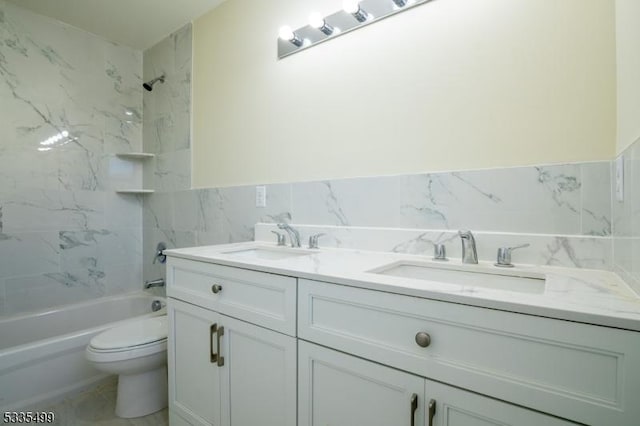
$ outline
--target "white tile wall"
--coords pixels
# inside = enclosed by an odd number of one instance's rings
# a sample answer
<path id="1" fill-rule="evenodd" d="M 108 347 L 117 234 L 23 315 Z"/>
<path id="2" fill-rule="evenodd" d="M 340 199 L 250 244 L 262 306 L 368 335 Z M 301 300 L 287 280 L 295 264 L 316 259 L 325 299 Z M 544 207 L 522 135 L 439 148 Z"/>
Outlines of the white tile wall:
<path id="1" fill-rule="evenodd" d="M 142 178 L 140 168 L 115 157 L 118 152 L 140 151 L 142 147 L 142 53 L 104 40 L 96 36 L 0 0 L 0 127 L 3 132 L 0 142 L 0 316 L 63 304 L 141 287 L 142 223 L 142 199 L 115 195 L 113 188 L 141 186 Z M 68 131 L 70 136 L 50 145 L 41 143 L 62 131 Z M 122 264 L 127 264 L 128 277 L 121 274 Z"/>
<path id="2" fill-rule="evenodd" d="M 620 202 L 613 196 L 613 231 L 615 267 L 616 271 L 640 294 L 640 140 L 622 153 L 624 157 L 624 201 Z M 615 161 L 612 165 L 612 173 L 615 173 Z M 612 182 L 612 191 L 615 191 L 615 182 Z"/>

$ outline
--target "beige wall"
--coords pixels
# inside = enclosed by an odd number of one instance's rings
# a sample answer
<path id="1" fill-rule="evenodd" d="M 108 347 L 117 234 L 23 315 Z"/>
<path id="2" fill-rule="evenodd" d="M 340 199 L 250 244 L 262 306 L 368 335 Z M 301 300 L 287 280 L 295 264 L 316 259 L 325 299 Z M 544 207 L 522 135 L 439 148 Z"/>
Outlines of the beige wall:
<path id="1" fill-rule="evenodd" d="M 323 178 L 396 174 L 429 171 L 609 159 L 614 155 L 616 126 L 615 9 L 611 0 L 438 0 L 279 61 L 275 58 L 277 30 L 285 22 L 294 28 L 304 25 L 311 9 L 328 14 L 340 9 L 341 0 L 229 0 L 194 22 L 193 143 L 193 185 L 198 187 L 308 180 Z"/>
<path id="2" fill-rule="evenodd" d="M 640 0 L 616 0 L 616 29 L 617 51 L 617 102 L 618 118 L 617 151 L 621 152 L 631 144 L 640 138 Z"/>

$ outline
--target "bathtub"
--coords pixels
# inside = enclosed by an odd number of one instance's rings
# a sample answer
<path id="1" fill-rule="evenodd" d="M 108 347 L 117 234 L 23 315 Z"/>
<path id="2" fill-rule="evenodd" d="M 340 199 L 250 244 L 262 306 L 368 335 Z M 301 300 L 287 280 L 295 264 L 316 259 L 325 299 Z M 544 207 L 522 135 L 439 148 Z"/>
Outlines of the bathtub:
<path id="1" fill-rule="evenodd" d="M 98 299 L 92 301 L 69 305 L 46 311 L 0 319 L 0 411 L 16 410 L 48 403 L 53 403 L 69 395 L 79 391 L 107 377 L 104 373 L 98 372 L 84 359 L 84 350 L 92 337 L 108 328 L 121 324 L 135 317 L 145 317 L 166 314 L 166 308 L 152 313 L 151 302 L 159 299 L 165 306 L 165 300 L 142 292 L 137 292 Z"/>

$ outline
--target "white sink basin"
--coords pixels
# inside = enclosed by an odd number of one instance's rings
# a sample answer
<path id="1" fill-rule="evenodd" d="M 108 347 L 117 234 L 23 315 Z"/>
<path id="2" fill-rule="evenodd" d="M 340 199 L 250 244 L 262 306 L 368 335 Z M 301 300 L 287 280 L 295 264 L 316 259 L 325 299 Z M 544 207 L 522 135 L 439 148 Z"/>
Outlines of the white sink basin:
<path id="1" fill-rule="evenodd" d="M 495 270 L 485 266 L 463 265 L 430 264 L 415 262 L 398 262 L 369 271 L 369 272 L 382 275 L 459 285 L 466 287 L 478 287 L 517 292 L 534 293 L 543 293 L 545 288 L 545 275 L 539 273 L 514 270 Z"/>
<path id="2" fill-rule="evenodd" d="M 312 252 L 299 249 L 291 249 L 283 247 L 277 248 L 255 247 L 253 248 L 236 250 L 232 251 L 222 252 L 222 254 L 226 254 L 248 259 L 275 260 L 305 256 L 311 254 Z"/>

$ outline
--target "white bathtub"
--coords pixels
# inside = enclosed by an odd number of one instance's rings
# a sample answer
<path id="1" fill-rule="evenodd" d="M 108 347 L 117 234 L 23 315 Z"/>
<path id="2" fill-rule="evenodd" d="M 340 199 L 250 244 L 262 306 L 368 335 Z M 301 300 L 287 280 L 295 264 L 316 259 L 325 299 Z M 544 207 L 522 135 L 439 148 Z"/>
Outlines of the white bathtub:
<path id="1" fill-rule="evenodd" d="M 84 358 L 84 351 L 91 338 L 106 329 L 136 317 L 144 317 L 164 314 L 166 308 L 154 313 L 151 308 L 152 301 L 161 300 L 164 307 L 165 300 L 142 292 L 137 292 L 65 306 L 52 310 L 0 319 L 0 411 L 15 410 L 49 402 L 54 402 L 107 377 L 93 368 Z"/>

